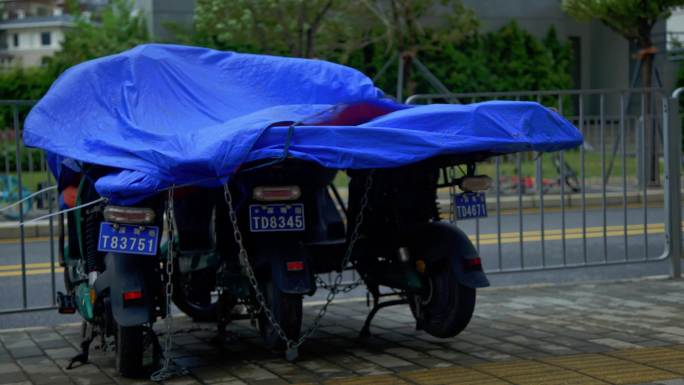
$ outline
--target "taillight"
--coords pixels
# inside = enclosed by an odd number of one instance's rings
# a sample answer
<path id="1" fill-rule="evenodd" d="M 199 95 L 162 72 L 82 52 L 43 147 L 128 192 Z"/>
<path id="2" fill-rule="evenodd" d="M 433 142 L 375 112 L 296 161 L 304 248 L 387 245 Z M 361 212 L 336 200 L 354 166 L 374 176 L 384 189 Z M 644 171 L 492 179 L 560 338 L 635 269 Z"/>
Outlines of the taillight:
<path id="1" fill-rule="evenodd" d="M 485 191 L 491 188 L 492 180 L 489 176 L 481 175 L 479 176 L 471 176 L 463 177 L 460 181 L 459 186 L 463 191 L 468 192 L 476 192 Z"/>
<path id="2" fill-rule="evenodd" d="M 123 297 L 124 301 L 129 301 L 138 300 L 142 298 L 142 293 L 143 292 L 135 290 L 137 291 L 127 291 L 123 293 Z"/>
<path id="3" fill-rule="evenodd" d="M 286 265 L 287 271 L 300 271 L 304 270 L 304 262 L 302 261 L 294 261 L 290 262 L 287 262 Z"/>
<path id="4" fill-rule="evenodd" d="M 467 272 L 474 271 L 482 271 L 482 263 L 480 258 L 476 256 L 476 258 L 469 259 L 465 259 L 463 262 L 463 266 L 465 271 Z"/>
<path id="5" fill-rule="evenodd" d="M 113 206 L 107 206 L 104 210 L 104 219 L 109 222 L 129 224 L 149 224 L 154 222 L 155 214 L 153 210 L 148 208 Z"/>
<path id="6" fill-rule="evenodd" d="M 255 187 L 253 191 L 253 199 L 259 201 L 290 201 L 299 199 L 301 195 L 301 189 L 297 186 L 280 186 L 266 187 L 260 186 L 262 187 Z"/>

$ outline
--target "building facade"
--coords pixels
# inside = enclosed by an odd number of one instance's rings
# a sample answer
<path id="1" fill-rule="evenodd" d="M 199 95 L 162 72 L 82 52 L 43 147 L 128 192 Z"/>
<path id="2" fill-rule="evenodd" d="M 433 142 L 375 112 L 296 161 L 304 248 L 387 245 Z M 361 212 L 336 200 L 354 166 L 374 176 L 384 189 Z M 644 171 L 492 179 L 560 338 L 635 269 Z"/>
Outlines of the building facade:
<path id="1" fill-rule="evenodd" d="M 63 3 L 45 0 L 28 1 L 12 0 L 0 0 L 0 55 L 0 68 L 27 67 L 40 66 L 46 57 L 50 56 L 60 49 L 66 29 L 72 26 L 74 21 L 72 16 L 64 14 Z"/>

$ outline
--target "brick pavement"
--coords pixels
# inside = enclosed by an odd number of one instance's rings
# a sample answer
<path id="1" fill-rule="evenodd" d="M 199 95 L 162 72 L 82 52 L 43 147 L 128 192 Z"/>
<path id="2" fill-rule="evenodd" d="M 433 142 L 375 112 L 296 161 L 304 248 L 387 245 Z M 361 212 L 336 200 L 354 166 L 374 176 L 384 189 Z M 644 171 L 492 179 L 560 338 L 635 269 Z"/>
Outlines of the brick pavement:
<path id="1" fill-rule="evenodd" d="M 167 381 L 172 384 L 276 384 L 299 383 L 354 384 L 606 384 L 645 384 L 684 385 L 684 281 L 658 280 L 638 280 L 629 282 L 488 289 L 480 291 L 475 316 L 467 330 L 455 338 L 442 340 L 414 330 L 412 315 L 406 306 L 382 309 L 372 327 L 373 336 L 365 341 L 356 337 L 368 311 L 362 299 L 343 299 L 331 307 L 320 331 L 301 350 L 301 359 L 292 364 L 262 348 L 257 332 L 244 320 L 230 325 L 231 341 L 221 352 L 209 342 L 216 333 L 210 324 L 193 324 L 186 318 L 176 318 L 175 356 L 178 362 L 191 370 L 191 375 Z M 0 331 L 0 384 L 138 384 L 146 381 L 121 378 L 115 374 L 113 353 L 92 350 L 91 364 L 68 371 L 64 369 L 68 359 L 76 354 L 81 330 L 75 324 L 50 328 Z M 306 306 L 305 315 L 310 320 L 315 314 L 315 306 Z"/>

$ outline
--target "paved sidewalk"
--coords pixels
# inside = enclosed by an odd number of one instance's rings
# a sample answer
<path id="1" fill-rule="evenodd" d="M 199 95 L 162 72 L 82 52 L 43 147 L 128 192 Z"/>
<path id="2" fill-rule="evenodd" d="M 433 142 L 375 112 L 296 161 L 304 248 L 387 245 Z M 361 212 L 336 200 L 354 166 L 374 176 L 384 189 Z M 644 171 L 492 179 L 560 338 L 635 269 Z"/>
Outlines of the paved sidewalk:
<path id="1" fill-rule="evenodd" d="M 209 343 L 215 332 L 210 324 L 193 324 L 185 318 L 176 318 L 175 327 L 182 330 L 175 337 L 177 362 L 191 369 L 191 375 L 169 381 L 174 384 L 274 384 L 297 383 L 356 384 L 607 384 L 657 384 L 684 385 L 684 281 L 656 280 L 641 280 L 628 282 L 559 286 L 487 289 L 480 292 L 475 316 L 467 330 L 456 338 L 442 340 L 414 330 L 413 320 L 407 307 L 395 307 L 381 310 L 374 324 L 372 337 L 366 341 L 356 338 L 368 310 L 363 300 L 344 299 L 331 307 L 321 330 L 302 348 L 300 361 L 291 363 L 264 350 L 256 332 L 245 320 L 230 325 L 234 340 L 221 352 Z M 130 384 L 146 382 L 121 378 L 114 373 L 114 354 L 93 350 L 90 364 L 69 371 L 64 370 L 67 360 L 75 354 L 80 338 L 78 325 L 66 325 L 52 328 L 0 331 L 0 383 L 67 384 Z M 304 311 L 309 320 L 315 315 L 316 306 L 307 306 Z"/>

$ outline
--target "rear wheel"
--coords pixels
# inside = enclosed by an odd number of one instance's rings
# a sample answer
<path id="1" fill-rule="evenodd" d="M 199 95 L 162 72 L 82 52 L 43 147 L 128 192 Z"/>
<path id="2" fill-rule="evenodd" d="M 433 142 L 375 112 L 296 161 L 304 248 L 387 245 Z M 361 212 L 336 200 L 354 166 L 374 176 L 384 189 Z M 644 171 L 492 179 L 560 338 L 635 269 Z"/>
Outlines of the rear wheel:
<path id="1" fill-rule="evenodd" d="M 422 328 L 431 335 L 442 338 L 446 338 L 455 336 L 465 329 L 471 318 L 474 310 L 476 299 L 476 290 L 459 284 L 454 277 L 451 277 L 448 271 L 430 273 L 424 281 L 425 289 L 422 293 L 411 296 L 409 303 L 413 313 Z"/>
<path id="2" fill-rule="evenodd" d="M 288 338 L 292 340 L 298 339 L 300 335 L 302 320 L 302 294 L 290 294 L 282 292 L 271 280 L 261 287 L 265 299 L 274 319 L 281 327 Z M 263 310 L 258 317 L 259 329 L 262 337 L 267 348 L 274 351 L 283 351 L 286 347 L 286 343 L 280 336 L 269 320 Z"/>
<path id="3" fill-rule="evenodd" d="M 422 276 L 423 290 L 418 293 L 410 294 L 408 299 L 410 307 L 419 327 L 431 335 L 440 338 L 446 338 L 455 336 L 465 329 L 469 322 L 474 311 L 476 300 L 476 289 L 465 286 L 458 282 L 452 264 L 458 260 L 452 257 L 454 245 L 449 242 L 440 242 L 434 239 L 434 242 L 426 242 L 432 246 L 423 253 L 415 253 L 414 255 L 424 262 L 425 270 Z"/>
<path id="4" fill-rule="evenodd" d="M 143 370 L 144 334 L 144 330 L 143 326 L 137 326 L 127 327 L 117 326 L 116 341 L 116 369 L 122 376 L 129 377 L 133 377 L 141 375 Z"/>

